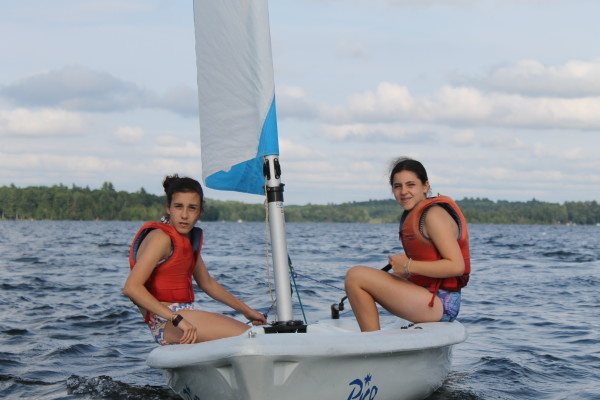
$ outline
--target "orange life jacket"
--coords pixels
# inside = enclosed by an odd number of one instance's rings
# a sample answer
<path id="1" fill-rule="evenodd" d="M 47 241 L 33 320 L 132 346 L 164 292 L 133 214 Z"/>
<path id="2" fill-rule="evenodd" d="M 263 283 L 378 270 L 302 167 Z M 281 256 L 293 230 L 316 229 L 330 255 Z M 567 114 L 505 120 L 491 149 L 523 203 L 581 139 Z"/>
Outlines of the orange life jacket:
<path id="1" fill-rule="evenodd" d="M 434 278 L 413 273 L 408 276 L 408 280 L 418 285 L 428 288 L 433 294 L 432 301 L 428 304 L 432 307 L 435 296 L 440 288 L 449 291 L 458 291 L 468 283 L 470 271 L 470 263 L 469 240 L 466 220 L 456 203 L 450 198 L 445 195 L 423 200 L 411 210 L 403 213 L 400 224 L 400 231 L 399 235 L 406 255 L 416 261 L 434 261 L 442 259 L 442 257 L 430 238 L 424 237 L 423 228 L 426 210 L 435 204 L 443 207 L 457 223 L 459 231 L 457 240 L 464 260 L 465 269 L 463 276 L 443 278 Z"/>
<path id="2" fill-rule="evenodd" d="M 192 274 L 201 250 L 203 237 L 201 228 L 194 227 L 190 233 L 190 238 L 182 235 L 171 225 L 159 222 L 146 222 L 135 236 L 130 249 L 129 258 L 130 268 L 134 267 L 136 263 L 137 252 L 141 243 L 150 231 L 154 229 L 159 229 L 168 234 L 171 240 L 172 246 L 172 253 L 163 263 L 156 267 L 145 285 L 149 292 L 159 301 L 167 302 L 190 303 L 194 301 L 194 293 L 192 285 Z"/>

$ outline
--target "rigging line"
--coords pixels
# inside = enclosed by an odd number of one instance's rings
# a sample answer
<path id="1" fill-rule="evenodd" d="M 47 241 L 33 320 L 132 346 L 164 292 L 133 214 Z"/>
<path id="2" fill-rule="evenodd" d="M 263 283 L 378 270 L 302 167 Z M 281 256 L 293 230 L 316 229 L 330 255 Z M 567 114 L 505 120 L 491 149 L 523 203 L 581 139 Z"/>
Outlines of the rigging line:
<path id="1" fill-rule="evenodd" d="M 301 274 L 293 270 L 292 273 L 294 277 L 299 276 L 306 279 L 311 280 L 317 283 L 345 292 L 345 289 L 336 286 L 323 281 L 318 280 L 306 275 Z M 380 269 L 387 272 L 388 272 L 392 269 L 391 264 L 388 264 L 384 267 Z"/>
<path id="2" fill-rule="evenodd" d="M 302 302 L 300 297 L 300 293 L 297 286 L 295 278 L 295 272 L 292 263 L 291 259 L 288 253 L 288 262 L 290 273 L 297 296 L 304 320 L 304 323 L 307 324 L 307 320 Z"/>
<path id="3" fill-rule="evenodd" d="M 267 319 L 269 314 L 273 307 L 273 304 L 271 304 L 271 306 L 267 309 L 265 313 L 262 314 L 266 317 L 264 318 Z M 252 324 L 252 320 L 251 322 L 250 320 L 245 323 L 248 325 Z"/>
<path id="4" fill-rule="evenodd" d="M 301 274 L 297 272 L 293 271 L 293 274 L 304 278 L 321 284 L 341 291 L 345 291 L 345 289 L 335 286 L 326 282 L 320 281 L 305 275 Z"/>

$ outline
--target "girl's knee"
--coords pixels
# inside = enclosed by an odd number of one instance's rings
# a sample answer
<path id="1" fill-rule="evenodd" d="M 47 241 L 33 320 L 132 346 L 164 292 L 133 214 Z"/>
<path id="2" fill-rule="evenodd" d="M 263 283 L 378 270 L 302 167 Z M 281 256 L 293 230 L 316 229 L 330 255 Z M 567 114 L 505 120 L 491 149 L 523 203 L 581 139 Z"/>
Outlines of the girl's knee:
<path id="1" fill-rule="evenodd" d="M 369 267 L 361 266 L 354 266 L 347 271 L 345 279 L 345 284 L 347 288 L 349 285 L 353 285 L 359 283 L 364 277 L 368 273 Z"/>

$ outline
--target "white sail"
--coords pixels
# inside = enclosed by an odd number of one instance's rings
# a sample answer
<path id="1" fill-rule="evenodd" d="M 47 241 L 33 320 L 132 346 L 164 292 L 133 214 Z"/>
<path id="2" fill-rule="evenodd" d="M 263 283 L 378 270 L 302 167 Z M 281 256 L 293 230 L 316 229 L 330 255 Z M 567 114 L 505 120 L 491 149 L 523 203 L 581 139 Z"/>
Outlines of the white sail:
<path id="1" fill-rule="evenodd" d="M 197 69 L 200 117 L 202 167 L 204 183 L 211 188 L 264 195 L 263 156 L 278 154 L 278 147 L 273 70 L 267 0 L 194 0 Z"/>
<path id="2" fill-rule="evenodd" d="M 291 297 L 289 291 L 288 255 L 284 227 L 283 198 L 283 186 L 280 181 L 280 173 L 273 70 L 267 0 L 194 0 L 194 9 L 197 68 L 199 100 L 203 179 L 206 186 L 214 189 L 268 195 L 269 220 L 277 298 L 277 318 L 281 321 L 288 321 L 292 319 Z"/>

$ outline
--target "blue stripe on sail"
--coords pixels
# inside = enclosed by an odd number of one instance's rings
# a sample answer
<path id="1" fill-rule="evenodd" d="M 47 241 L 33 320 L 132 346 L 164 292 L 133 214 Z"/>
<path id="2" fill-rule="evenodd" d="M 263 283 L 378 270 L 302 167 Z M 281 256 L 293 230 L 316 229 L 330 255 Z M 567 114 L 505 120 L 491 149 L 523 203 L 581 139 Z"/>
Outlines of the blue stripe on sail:
<path id="1" fill-rule="evenodd" d="M 278 139 L 278 133 L 276 113 L 276 106 L 275 97 L 274 95 L 271 105 L 264 122 L 261 133 L 258 150 L 258 155 L 262 156 L 279 154 Z"/>
<path id="2" fill-rule="evenodd" d="M 263 172 L 264 155 L 270 155 L 279 154 L 275 99 L 274 97 L 263 125 L 257 151 L 257 156 L 253 159 L 241 163 L 234 166 L 228 171 L 220 171 L 206 178 L 206 183 L 207 187 L 219 190 L 227 190 L 261 195 L 264 194 L 264 188 L 265 182 Z"/>

